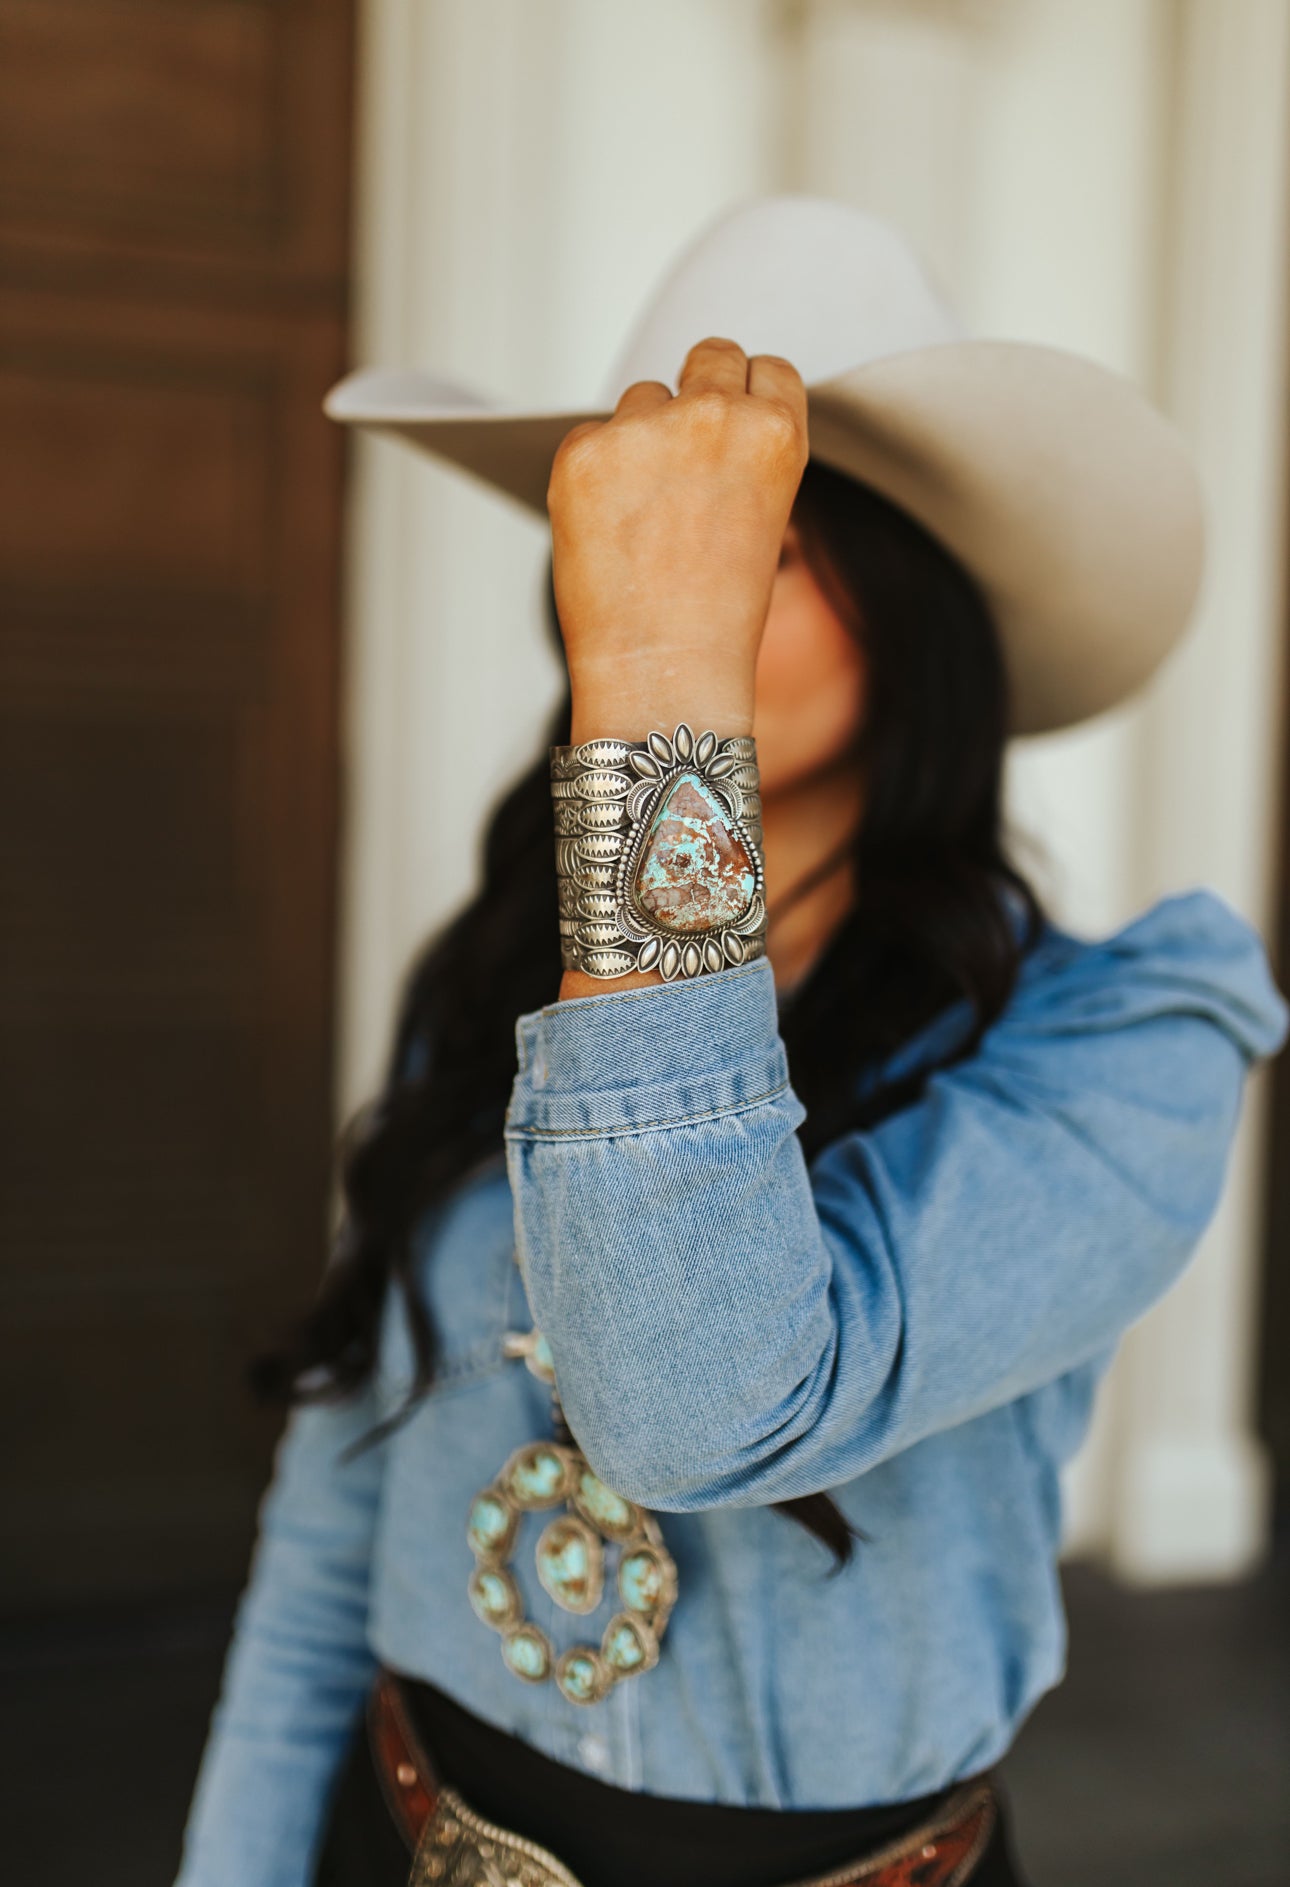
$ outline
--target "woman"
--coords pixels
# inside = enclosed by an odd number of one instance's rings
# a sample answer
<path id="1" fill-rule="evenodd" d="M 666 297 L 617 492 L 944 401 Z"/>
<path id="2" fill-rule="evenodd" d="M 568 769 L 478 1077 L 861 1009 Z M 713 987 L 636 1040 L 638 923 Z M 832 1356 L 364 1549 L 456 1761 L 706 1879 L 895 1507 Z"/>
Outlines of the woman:
<path id="1" fill-rule="evenodd" d="M 687 350 L 677 389 L 633 373 L 611 417 L 516 428 L 512 466 L 449 418 L 431 443 L 523 492 L 549 471 L 555 605 L 571 685 L 546 755 L 505 799 L 486 835 L 484 890 L 423 960 L 407 989 L 389 1084 L 348 1157 L 345 1235 L 312 1314 L 259 1380 L 294 1394 L 191 1814 L 181 1887 L 477 1881 L 596 1887 L 1018 1881 L 992 1768 L 1062 1664 L 1058 1481 L 1119 1335 L 1177 1276 L 1215 1208 L 1248 1065 L 1280 1046 L 1288 1019 L 1254 932 L 1205 890 L 1163 900 L 1107 940 L 1079 940 L 1050 923 L 1000 844 L 1000 770 L 1006 732 L 1077 717 L 1141 679 L 1186 620 L 1189 513 L 1160 507 L 1176 449 L 1117 386 L 1080 382 L 1120 446 L 1105 474 L 1117 502 L 1079 511 L 1077 441 L 1043 440 L 1048 488 L 1028 474 L 1025 423 L 1044 399 L 1032 378 L 1008 427 L 999 389 L 974 484 L 909 474 L 922 414 L 908 397 L 877 455 L 874 407 L 790 363 L 818 342 L 821 300 L 861 332 L 845 271 L 916 332 L 908 254 L 854 213 L 788 202 L 741 212 L 691 253 L 653 313 L 730 312 L 717 289 L 752 284 L 750 328 L 786 276 L 811 331 L 751 354 L 713 320 Z M 972 436 L 940 355 L 934 434 L 949 453 Z M 785 259 L 824 216 L 831 233 L 817 295 Z M 1141 619 L 1126 649 L 1088 666 L 1131 600 Z M 1082 582 L 1050 521 L 1063 507 L 1095 580 Z"/>

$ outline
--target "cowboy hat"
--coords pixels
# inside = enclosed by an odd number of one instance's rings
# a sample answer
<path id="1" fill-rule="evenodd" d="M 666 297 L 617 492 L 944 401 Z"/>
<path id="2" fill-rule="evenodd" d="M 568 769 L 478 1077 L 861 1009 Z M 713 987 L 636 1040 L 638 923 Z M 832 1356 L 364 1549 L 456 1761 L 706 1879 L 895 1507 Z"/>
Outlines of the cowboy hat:
<path id="1" fill-rule="evenodd" d="M 678 260 L 643 313 L 600 405 L 570 411 L 510 411 L 418 372 L 369 370 L 347 376 L 326 396 L 325 411 L 339 421 L 397 437 L 453 463 L 541 513 L 556 446 L 575 423 L 608 415 L 624 387 L 644 378 L 674 384 L 689 347 L 709 334 L 736 339 L 748 354 L 771 353 L 791 359 L 807 384 L 810 455 L 876 489 L 915 517 L 956 556 L 984 591 L 1000 636 L 1011 687 L 1011 733 L 1037 733 L 1083 721 L 1144 684 L 1187 626 L 1202 574 L 1203 520 L 1198 477 L 1182 438 L 1127 379 L 1078 354 L 1042 345 L 973 336 L 963 328 L 909 242 L 874 216 L 835 202 L 790 194 L 746 202 L 707 227 Z"/>

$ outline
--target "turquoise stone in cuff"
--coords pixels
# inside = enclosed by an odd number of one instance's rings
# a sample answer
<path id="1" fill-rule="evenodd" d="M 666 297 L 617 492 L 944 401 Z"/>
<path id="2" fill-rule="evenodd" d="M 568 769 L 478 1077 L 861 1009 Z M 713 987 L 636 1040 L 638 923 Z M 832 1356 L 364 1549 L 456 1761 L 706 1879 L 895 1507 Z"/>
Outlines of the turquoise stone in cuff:
<path id="1" fill-rule="evenodd" d="M 685 772 L 673 782 L 652 817 L 637 869 L 633 895 L 643 911 L 669 930 L 680 933 L 702 932 L 738 919 L 748 909 L 756 889 L 756 869 L 744 843 L 731 822 L 729 812 L 709 786 L 694 772 Z"/>

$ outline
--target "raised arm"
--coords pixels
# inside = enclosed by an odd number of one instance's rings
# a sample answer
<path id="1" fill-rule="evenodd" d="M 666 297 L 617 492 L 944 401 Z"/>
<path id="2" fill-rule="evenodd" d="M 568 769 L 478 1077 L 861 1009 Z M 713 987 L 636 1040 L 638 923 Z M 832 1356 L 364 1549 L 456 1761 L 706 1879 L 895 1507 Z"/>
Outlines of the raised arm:
<path id="1" fill-rule="evenodd" d="M 765 1503 L 836 1486 L 924 1436 L 1011 1400 L 1102 1354 L 1183 1268 L 1218 1200 L 1248 1062 L 1280 1044 L 1287 1020 L 1256 933 L 1216 897 L 1200 892 L 1166 901 L 1101 945 L 1049 933 L 1027 961 L 1010 1005 L 971 1059 L 933 1077 L 919 1101 L 872 1130 L 843 1135 L 807 1168 L 795 1130 L 804 1118 L 779 1036 L 772 966 L 764 958 L 665 985 L 656 970 L 604 981 L 568 972 L 557 1003 L 518 1021 L 519 1067 L 506 1129 L 518 1244 L 534 1316 L 551 1345 L 565 1414 L 590 1461 L 619 1490 L 657 1508 Z M 557 595 L 573 690 L 573 742 L 639 738 L 680 721 L 727 735 L 750 731 L 757 659 L 778 548 L 806 454 L 805 400 L 793 368 L 711 340 L 691 351 L 676 396 L 653 384 L 630 388 L 612 419 L 572 433 L 555 463 L 550 496 Z"/>

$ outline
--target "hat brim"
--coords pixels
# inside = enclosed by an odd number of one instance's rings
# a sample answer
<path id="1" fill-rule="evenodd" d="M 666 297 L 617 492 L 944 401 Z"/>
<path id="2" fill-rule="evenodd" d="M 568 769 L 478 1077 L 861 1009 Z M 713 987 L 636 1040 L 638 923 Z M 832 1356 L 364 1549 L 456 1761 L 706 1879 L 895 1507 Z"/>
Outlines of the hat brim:
<path id="1" fill-rule="evenodd" d="M 1081 722 L 1121 701 L 1142 686 L 1184 631 L 1195 604 L 1203 565 L 1203 507 L 1196 469 L 1182 438 L 1129 381 L 1083 356 L 1031 343 L 968 338 L 889 355 L 807 387 L 811 456 L 868 484 L 914 516 L 958 558 L 985 594 L 1000 635 L 1011 690 L 1010 733 L 1032 735 Z M 328 395 L 324 409 L 337 421 L 405 440 L 543 513 L 551 464 L 560 442 L 573 425 L 607 416 L 605 409 L 517 411 L 492 408 L 468 391 L 419 374 L 370 370 L 348 376 Z"/>

